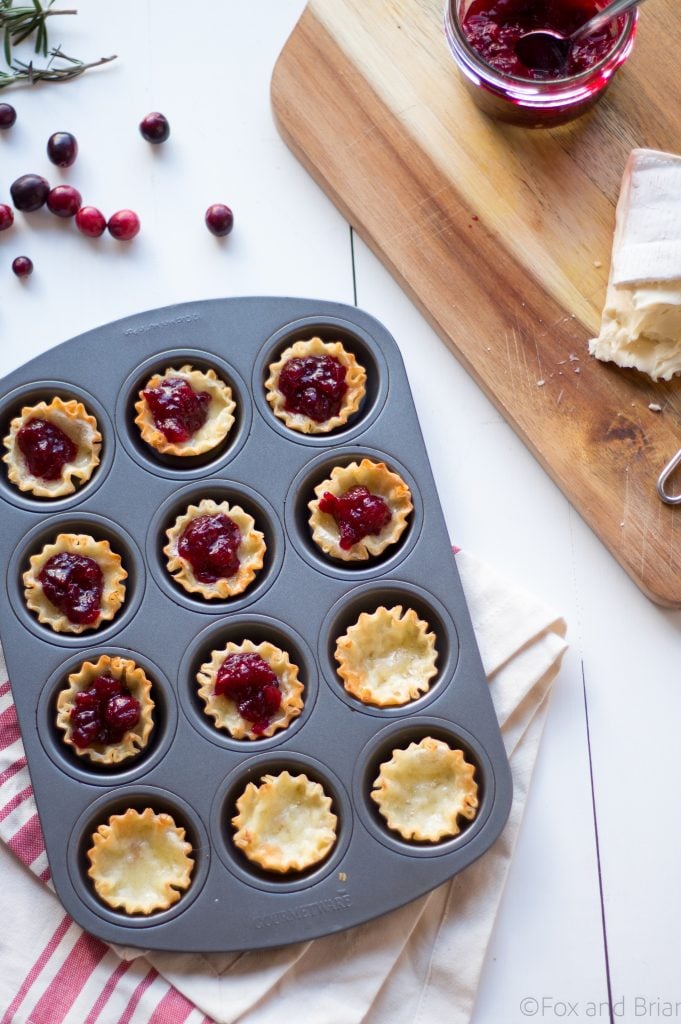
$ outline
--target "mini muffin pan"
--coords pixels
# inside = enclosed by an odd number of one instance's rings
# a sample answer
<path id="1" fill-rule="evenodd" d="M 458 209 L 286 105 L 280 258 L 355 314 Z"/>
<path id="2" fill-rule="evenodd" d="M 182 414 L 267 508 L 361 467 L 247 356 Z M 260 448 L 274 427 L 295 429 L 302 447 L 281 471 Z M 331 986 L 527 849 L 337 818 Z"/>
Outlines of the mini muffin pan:
<path id="1" fill-rule="evenodd" d="M 101 462 L 89 481 L 71 496 L 53 501 L 20 493 L 0 470 L 3 539 L 0 568 L 6 589 L 2 639 L 55 888 L 67 911 L 88 931 L 107 942 L 174 951 L 224 951 L 270 947 L 340 931 L 400 906 L 450 878 L 486 851 L 503 829 L 513 799 L 510 772 L 401 358 L 395 342 L 377 321 L 353 307 L 299 299 L 248 298 L 205 301 L 151 311 L 101 327 L 55 348 L 3 379 L 0 412 L 2 437 L 22 406 L 55 396 L 78 399 L 96 416 L 103 438 Z M 111 909 L 99 899 L 87 874 L 91 834 L 114 813 L 147 806 L 171 813 L 193 846 L 195 865 L 190 888 L 172 908 L 142 918 Z M 455 837 L 435 844 L 408 842 L 387 828 L 370 796 L 372 782 L 392 750 L 428 735 L 447 740 L 475 764 L 480 802 L 477 816 Z M 71 672 L 102 654 L 132 657 L 151 678 L 156 709 L 151 742 L 135 759 L 115 767 L 100 768 L 68 749 L 55 725 L 57 695 Z M 337 843 L 324 861 L 299 874 L 274 875 L 245 859 L 231 839 L 235 803 L 249 781 L 286 769 L 321 782 L 338 817 Z M 213 650 L 242 639 L 268 640 L 290 652 L 304 684 L 304 710 L 287 728 L 262 741 L 237 740 L 213 727 L 197 695 L 196 672 Z M 411 486 L 414 508 L 400 541 L 369 562 L 333 563 L 311 542 L 306 504 L 333 467 L 364 456 L 383 461 Z M 345 692 L 335 669 L 334 642 L 362 612 L 397 604 L 414 608 L 437 635 L 438 671 L 427 694 L 404 707 L 380 708 L 363 705 Z M 112 622 L 78 636 L 52 633 L 25 606 L 22 578 L 30 557 L 63 531 L 108 539 L 128 572 L 126 602 Z M 264 567 L 246 592 L 226 601 L 209 601 L 178 588 L 164 566 L 165 531 L 180 511 L 204 498 L 226 499 L 253 514 L 268 543 Z M 345 426 L 329 434 L 308 436 L 293 432 L 274 416 L 264 396 L 268 365 L 293 341 L 316 336 L 342 342 L 368 371 L 365 401 Z M 159 456 L 142 441 L 134 423 L 136 394 L 155 371 L 186 364 L 213 369 L 231 386 L 237 404 L 235 425 L 222 445 L 206 455 L 188 459 Z"/>

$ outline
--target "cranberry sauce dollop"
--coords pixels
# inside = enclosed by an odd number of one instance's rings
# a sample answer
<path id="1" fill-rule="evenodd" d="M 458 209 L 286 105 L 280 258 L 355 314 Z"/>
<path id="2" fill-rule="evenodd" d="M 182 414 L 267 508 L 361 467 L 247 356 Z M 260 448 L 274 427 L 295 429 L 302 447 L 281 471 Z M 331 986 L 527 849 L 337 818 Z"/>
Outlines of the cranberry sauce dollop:
<path id="1" fill-rule="evenodd" d="M 340 533 L 340 547 L 346 551 L 366 536 L 379 534 L 391 520 L 392 514 L 386 502 L 379 496 L 372 494 L 365 486 L 356 486 L 338 497 L 327 491 L 319 502 L 319 510 L 330 515 L 336 520 Z"/>
<path id="2" fill-rule="evenodd" d="M 157 387 L 144 390 L 143 394 L 150 410 L 156 426 L 170 443 L 181 443 L 190 439 L 206 422 L 211 398 L 208 392 L 195 392 L 185 379 L 174 377 L 164 379 Z"/>
<path id="3" fill-rule="evenodd" d="M 17 433 L 17 443 L 32 476 L 50 481 L 59 479 L 66 464 L 75 460 L 77 453 L 77 445 L 58 426 L 46 420 L 37 418 L 28 421 Z"/>
<path id="4" fill-rule="evenodd" d="M 303 415 L 319 423 L 326 421 L 338 415 L 347 389 L 346 380 L 346 368 L 334 357 L 325 355 L 293 358 L 286 362 L 279 375 L 278 388 L 286 398 L 285 409 L 289 412 Z"/>
<path id="5" fill-rule="evenodd" d="M 198 516 L 192 520 L 181 535 L 178 546 L 179 555 L 191 564 L 195 577 L 199 582 L 210 584 L 221 578 L 229 578 L 239 570 L 238 548 L 242 538 L 239 528 L 230 517 L 222 513 Z"/>
<path id="6" fill-rule="evenodd" d="M 622 27 L 622 20 L 615 20 L 598 32 L 572 45 L 565 68 L 559 69 L 527 68 L 516 52 L 516 43 L 521 36 L 532 30 L 547 29 L 569 35 L 605 6 L 604 0 L 473 0 L 462 21 L 463 32 L 471 45 L 487 63 L 504 74 L 527 79 L 547 79 L 574 76 L 592 68 L 609 53 Z"/>
<path id="7" fill-rule="evenodd" d="M 39 574 L 39 579 L 46 597 L 56 607 L 74 624 L 90 625 L 97 621 L 100 614 L 104 581 L 102 572 L 95 559 L 75 553 L 63 552 L 50 558 Z"/>
<path id="8" fill-rule="evenodd" d="M 70 714 L 73 741 L 80 749 L 96 744 L 114 744 L 121 741 L 125 733 L 137 725 L 140 715 L 140 704 L 123 683 L 108 676 L 98 676 L 89 688 L 76 694 L 74 706 Z"/>
<path id="9" fill-rule="evenodd" d="M 218 672 L 215 685 L 215 695 L 223 695 L 234 701 L 242 717 L 252 724 L 252 731 L 259 736 L 266 730 L 280 705 L 282 696 L 279 688 L 277 676 L 265 660 L 256 653 L 231 654 L 226 658 Z"/>

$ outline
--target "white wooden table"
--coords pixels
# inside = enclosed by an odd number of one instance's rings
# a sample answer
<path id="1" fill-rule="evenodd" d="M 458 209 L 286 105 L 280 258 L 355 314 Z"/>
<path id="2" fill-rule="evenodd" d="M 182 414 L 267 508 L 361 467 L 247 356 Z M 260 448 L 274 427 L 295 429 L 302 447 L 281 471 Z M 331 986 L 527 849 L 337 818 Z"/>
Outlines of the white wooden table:
<path id="1" fill-rule="evenodd" d="M 142 217 L 142 234 L 128 246 L 106 238 L 93 244 L 45 212 L 25 218 L 0 238 L 0 374 L 92 326 L 151 307 L 206 297 L 253 294 L 294 295 L 356 303 L 387 324 L 402 349 L 453 542 L 475 553 L 552 605 L 568 619 L 571 648 L 555 688 L 526 817 L 479 991 L 474 1024 L 517 1024 L 525 1020 L 664 1020 L 664 1002 L 681 1002 L 680 949 L 681 777 L 679 762 L 681 614 L 663 611 L 649 603 L 604 549 L 383 269 L 285 147 L 274 128 L 269 109 L 269 81 L 274 62 L 304 5 L 303 0 L 264 0 L 251 4 L 211 0 L 190 9 L 178 0 L 79 0 L 80 17 L 55 28 L 55 38 L 80 57 L 119 53 L 119 62 L 69 85 L 4 93 L 20 112 L 16 129 L 0 135 L 0 202 L 16 175 L 30 171 L 61 178 L 45 157 L 45 141 L 54 130 L 71 130 L 81 143 L 78 163 L 62 180 L 73 180 L 87 201 L 109 212 L 129 205 Z M 232 205 L 237 226 L 225 245 L 210 236 L 201 222 L 205 208 L 216 200 Z M 172 123 L 171 141 L 152 150 L 137 133 L 139 119 L 152 108 L 164 111 Z M 25 284 L 13 278 L 9 264 L 20 253 L 32 257 L 36 271 Z"/>

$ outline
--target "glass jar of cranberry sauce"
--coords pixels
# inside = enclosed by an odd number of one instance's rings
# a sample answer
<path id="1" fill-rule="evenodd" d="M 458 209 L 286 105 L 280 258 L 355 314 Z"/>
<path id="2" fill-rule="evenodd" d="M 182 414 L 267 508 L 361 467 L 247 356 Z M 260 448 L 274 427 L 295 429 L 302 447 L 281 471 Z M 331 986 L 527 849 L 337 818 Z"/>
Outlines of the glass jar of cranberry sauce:
<path id="1" fill-rule="evenodd" d="M 447 0 L 445 15 L 445 33 L 454 58 L 477 105 L 492 118 L 527 127 L 550 127 L 567 122 L 583 114 L 603 95 L 613 75 L 630 54 L 635 36 L 638 16 L 636 9 L 613 20 L 610 25 L 572 47 L 566 66 L 558 72 L 543 72 L 524 66 L 516 54 L 515 43 L 521 35 L 534 29 L 552 29 L 568 35 L 606 5 L 604 0 Z"/>

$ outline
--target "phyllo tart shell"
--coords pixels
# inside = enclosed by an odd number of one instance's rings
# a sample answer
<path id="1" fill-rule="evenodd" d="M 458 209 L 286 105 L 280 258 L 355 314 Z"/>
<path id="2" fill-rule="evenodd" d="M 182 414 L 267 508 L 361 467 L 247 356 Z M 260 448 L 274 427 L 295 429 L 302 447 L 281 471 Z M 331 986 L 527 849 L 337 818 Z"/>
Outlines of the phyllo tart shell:
<path id="1" fill-rule="evenodd" d="M 289 654 L 269 642 L 256 644 L 246 638 L 240 645 L 230 641 L 222 650 L 212 652 L 210 661 L 203 664 L 197 674 L 198 694 L 205 706 L 205 713 L 213 720 L 216 727 L 227 731 L 235 739 L 254 740 L 271 737 L 276 731 L 285 729 L 295 717 L 299 716 L 303 708 L 303 685 L 298 676 L 299 669 L 290 659 Z M 265 661 L 276 676 L 281 695 L 281 703 L 266 729 L 258 733 L 253 730 L 253 724 L 241 715 L 236 703 L 228 695 L 215 695 L 215 684 L 220 669 L 227 657 L 241 654 L 257 654 Z"/>
<path id="2" fill-rule="evenodd" d="M 155 705 L 151 695 L 152 685 L 145 673 L 134 661 L 117 656 L 102 655 L 96 662 L 85 661 L 77 671 L 68 676 L 68 686 L 58 694 L 56 726 L 64 733 L 64 742 L 79 756 L 98 764 L 106 765 L 117 764 L 137 755 L 147 744 L 154 726 L 153 713 Z M 90 688 L 96 678 L 101 676 L 110 677 L 121 682 L 140 705 L 139 719 L 136 725 L 127 731 L 119 742 L 110 744 L 94 743 L 82 748 L 74 742 L 71 712 L 75 709 L 77 694 Z"/>
<path id="3" fill-rule="evenodd" d="M 362 612 L 357 621 L 337 641 L 335 653 L 338 670 L 346 691 L 364 703 L 382 707 L 403 705 L 427 692 L 432 678 L 437 674 L 436 636 L 411 607 L 404 612 L 401 604 L 390 608 L 380 607 L 373 613 Z"/>
<path id="4" fill-rule="evenodd" d="M 307 504 L 310 511 L 309 522 L 314 542 L 330 557 L 345 561 L 365 560 L 379 555 L 387 548 L 398 541 L 408 524 L 408 518 L 413 508 L 411 492 L 405 481 L 382 462 L 376 462 L 364 457 L 359 463 L 354 461 L 347 465 L 334 467 L 329 477 L 314 488 L 315 498 Z M 367 535 L 347 549 L 340 547 L 340 531 L 334 516 L 320 510 L 319 503 L 327 492 L 338 498 L 354 488 L 364 486 L 370 493 L 383 499 L 391 512 L 391 519 L 379 534 Z"/>
<path id="5" fill-rule="evenodd" d="M 80 534 L 59 534 L 54 543 L 44 546 L 40 552 L 29 559 L 30 568 L 23 574 L 24 590 L 27 607 L 36 614 L 40 623 L 51 627 L 53 631 L 80 634 L 90 629 L 97 629 L 104 623 L 112 620 L 125 600 L 126 588 L 124 582 L 128 575 L 122 564 L 121 557 L 112 550 L 107 540 L 96 541 L 92 536 Z M 98 564 L 103 576 L 103 587 L 99 614 L 95 622 L 86 624 L 73 622 L 46 597 L 39 577 L 42 570 L 50 559 L 62 553 L 71 553 L 90 558 Z"/>
<path id="6" fill-rule="evenodd" d="M 340 341 L 324 342 L 319 336 L 308 340 L 298 340 L 283 351 L 279 359 L 268 366 L 269 375 L 265 383 L 266 397 L 275 415 L 290 429 L 307 434 L 317 434 L 326 433 L 345 425 L 353 414 L 358 410 L 366 391 L 366 371 L 357 361 L 353 353 L 347 351 Z M 294 359 L 326 356 L 336 359 L 346 370 L 345 384 L 346 390 L 338 414 L 320 423 L 302 413 L 288 411 L 285 407 L 287 398 L 278 388 L 279 377 L 286 363 Z"/>
<path id="7" fill-rule="evenodd" d="M 423 842 L 437 842 L 442 839 L 458 835 L 461 830 L 460 818 L 470 821 L 475 818 L 478 806 L 478 787 L 474 779 L 475 767 L 465 760 L 464 753 L 459 749 L 452 749 L 445 742 L 426 736 L 418 743 L 412 743 L 405 749 L 394 749 L 390 760 L 382 764 L 370 795 L 390 828 L 408 840 Z"/>
<path id="8" fill-rule="evenodd" d="M 251 584 L 259 570 L 263 568 L 266 546 L 263 533 L 255 528 L 255 519 L 238 505 L 230 506 L 227 501 L 218 503 L 211 499 L 202 499 L 198 505 L 190 505 L 166 532 L 168 542 L 163 550 L 167 560 L 167 567 L 170 574 L 188 593 L 197 593 L 207 599 L 225 599 L 241 593 Z M 241 539 L 237 552 L 239 564 L 238 570 L 232 576 L 219 578 L 208 584 L 197 579 L 190 562 L 180 555 L 178 548 L 182 535 L 192 521 L 199 517 L 219 514 L 227 515 L 239 528 Z"/>
<path id="9" fill-rule="evenodd" d="M 236 407 L 231 388 L 211 369 L 203 371 L 186 364 L 178 368 L 168 367 L 163 374 L 154 374 L 140 391 L 135 406 L 136 415 L 135 420 L 144 441 L 161 454 L 184 457 L 198 456 L 212 450 L 223 442 L 235 422 L 234 412 Z M 211 398 L 206 421 L 190 438 L 182 442 L 170 442 L 156 424 L 143 391 L 155 389 L 167 378 L 179 378 L 185 380 L 195 393 L 207 392 Z"/>
<path id="10" fill-rule="evenodd" d="M 189 887 L 194 863 L 191 844 L 185 841 L 185 829 L 177 826 L 172 816 L 166 813 L 157 813 L 147 806 L 141 813 L 131 808 L 123 814 L 113 815 L 92 834 L 92 844 L 87 854 L 90 861 L 88 873 L 100 898 L 110 907 L 123 910 L 127 914 L 148 914 L 170 908 Z"/>
<path id="11" fill-rule="evenodd" d="M 311 781 L 305 774 L 291 775 L 287 770 L 275 775 L 264 775 L 258 785 L 250 782 L 236 803 L 237 814 L 231 821 L 235 829 L 234 842 L 247 858 L 266 870 L 279 873 L 304 870 L 324 859 L 336 842 L 337 817 L 331 810 L 332 802 L 320 783 Z"/>
<path id="12" fill-rule="evenodd" d="M 29 492 L 38 497 L 51 498 L 63 497 L 75 492 L 77 484 L 82 485 L 88 481 L 99 463 L 102 438 L 95 417 L 88 413 L 84 405 L 76 400 L 63 401 L 57 395 L 49 403 L 42 401 L 32 406 L 23 406 L 20 415 L 11 420 L 8 436 L 4 437 L 5 454 L 2 459 L 6 463 L 8 480 L 23 492 Z M 55 481 L 32 475 L 19 446 L 18 435 L 20 430 L 33 420 L 44 420 L 63 432 L 76 447 L 76 457 L 64 464 L 60 475 Z"/>

